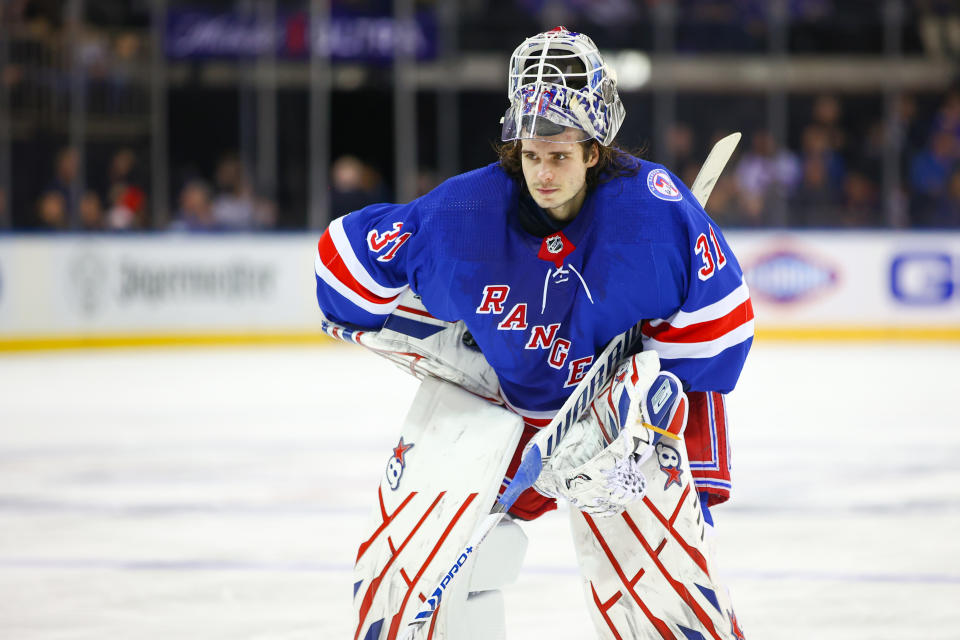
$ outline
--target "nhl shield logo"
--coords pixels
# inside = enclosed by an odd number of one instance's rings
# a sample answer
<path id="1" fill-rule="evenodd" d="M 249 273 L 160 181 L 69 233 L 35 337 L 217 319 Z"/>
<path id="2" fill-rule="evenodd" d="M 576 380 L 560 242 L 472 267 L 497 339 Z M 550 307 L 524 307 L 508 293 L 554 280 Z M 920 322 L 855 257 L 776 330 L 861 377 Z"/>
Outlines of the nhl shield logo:
<path id="1" fill-rule="evenodd" d="M 575 245 L 560 231 L 543 238 L 537 257 L 542 260 L 549 262 L 554 263 L 558 269 L 562 266 L 565 258 L 575 250 Z"/>
<path id="2" fill-rule="evenodd" d="M 647 185 L 653 195 L 662 200 L 669 201 L 678 201 L 682 199 L 682 195 L 680 191 L 676 186 L 667 172 L 663 169 L 657 168 L 650 172 L 647 177 Z"/>
<path id="3" fill-rule="evenodd" d="M 563 248 L 563 243 L 562 236 L 558 235 L 554 235 L 546 238 L 546 245 L 547 251 L 551 254 L 556 254 L 561 252 Z"/>

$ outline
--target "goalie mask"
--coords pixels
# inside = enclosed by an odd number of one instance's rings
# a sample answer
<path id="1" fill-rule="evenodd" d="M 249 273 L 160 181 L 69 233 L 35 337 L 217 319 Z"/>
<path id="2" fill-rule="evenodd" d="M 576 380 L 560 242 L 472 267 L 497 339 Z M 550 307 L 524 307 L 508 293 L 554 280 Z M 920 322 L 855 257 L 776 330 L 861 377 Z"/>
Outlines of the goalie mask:
<path id="1" fill-rule="evenodd" d="M 510 105 L 504 116 L 501 140 L 506 141 L 521 139 L 545 139 L 563 132 L 565 128 L 573 128 L 583 133 L 577 142 L 593 139 L 606 146 L 612 142 L 626 114 L 617 93 L 615 74 L 603 61 L 596 46 L 588 36 L 558 27 L 527 39 L 513 51 L 510 62 L 508 94 Z"/>

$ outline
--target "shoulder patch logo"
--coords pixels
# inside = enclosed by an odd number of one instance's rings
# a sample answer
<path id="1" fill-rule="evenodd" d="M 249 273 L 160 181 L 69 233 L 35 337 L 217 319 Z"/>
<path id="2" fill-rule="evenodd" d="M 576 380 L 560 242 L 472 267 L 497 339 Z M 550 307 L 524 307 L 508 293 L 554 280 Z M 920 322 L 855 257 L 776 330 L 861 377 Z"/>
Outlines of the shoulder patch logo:
<path id="1" fill-rule="evenodd" d="M 662 200 L 669 201 L 681 201 L 682 195 L 667 172 L 663 169 L 658 168 L 651 171 L 647 177 L 647 185 L 653 195 Z"/>

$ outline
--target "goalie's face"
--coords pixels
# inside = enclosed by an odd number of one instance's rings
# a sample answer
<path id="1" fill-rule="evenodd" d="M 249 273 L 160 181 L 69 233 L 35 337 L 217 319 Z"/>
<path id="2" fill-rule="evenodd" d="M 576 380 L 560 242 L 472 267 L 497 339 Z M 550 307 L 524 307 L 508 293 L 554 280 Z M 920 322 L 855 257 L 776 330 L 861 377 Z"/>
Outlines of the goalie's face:
<path id="1" fill-rule="evenodd" d="M 597 164 L 599 156 L 596 146 L 592 144 L 586 148 L 578 142 L 582 136 L 582 131 L 566 127 L 560 134 L 547 137 L 521 140 L 521 165 L 526 185 L 535 202 L 557 221 L 570 221 L 578 214 L 586 196 L 586 175 L 589 168 Z"/>

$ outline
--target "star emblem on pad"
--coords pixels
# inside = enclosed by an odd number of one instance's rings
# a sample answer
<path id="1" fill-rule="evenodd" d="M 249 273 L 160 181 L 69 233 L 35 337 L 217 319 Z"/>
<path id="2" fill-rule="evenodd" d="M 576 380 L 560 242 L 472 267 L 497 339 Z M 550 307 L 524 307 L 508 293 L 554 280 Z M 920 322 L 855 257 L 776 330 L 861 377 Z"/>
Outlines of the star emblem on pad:
<path id="1" fill-rule="evenodd" d="M 401 465 L 405 465 L 404 455 L 408 450 L 414 447 L 414 443 L 405 444 L 402 437 L 401 437 L 397 446 L 393 450 L 394 457 L 395 457 L 399 460 Z"/>

